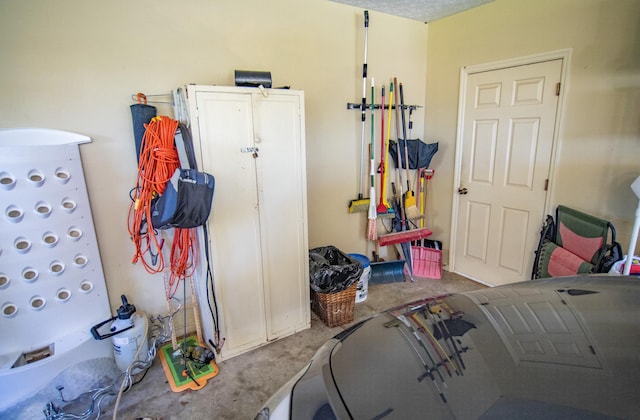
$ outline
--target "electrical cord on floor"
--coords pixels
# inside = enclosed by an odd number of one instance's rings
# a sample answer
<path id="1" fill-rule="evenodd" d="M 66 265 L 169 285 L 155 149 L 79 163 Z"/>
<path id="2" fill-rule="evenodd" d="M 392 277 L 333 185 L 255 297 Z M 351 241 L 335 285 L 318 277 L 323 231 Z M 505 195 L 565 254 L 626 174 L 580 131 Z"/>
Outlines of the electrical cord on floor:
<path id="1" fill-rule="evenodd" d="M 112 385 L 106 387 L 92 390 L 89 391 L 72 400 L 65 400 L 62 394 L 63 387 L 57 387 L 62 402 L 69 403 L 73 403 L 82 398 L 87 394 L 94 393 L 91 397 L 91 403 L 85 412 L 81 414 L 66 413 L 56 406 L 52 401 L 47 404 L 43 412 L 47 420 L 55 420 L 78 419 L 85 420 L 91 418 L 95 411 L 97 420 L 101 414 L 101 403 L 105 397 L 115 395 L 115 393 L 112 389 Z"/>
<path id="2" fill-rule="evenodd" d="M 214 340 L 209 340 L 209 344 L 211 345 L 213 350 L 219 353 L 225 341 L 224 337 L 220 337 L 218 304 L 217 302 L 214 285 L 214 280 L 209 253 L 209 238 L 207 224 L 203 225 L 204 245 L 205 250 L 204 254 L 206 259 L 206 270 L 205 283 L 207 303 L 212 318 L 214 333 Z"/>
<path id="3" fill-rule="evenodd" d="M 118 376 L 114 383 L 104 387 L 90 390 L 71 400 L 66 400 L 62 394 L 63 387 L 57 387 L 62 403 L 72 404 L 84 398 L 87 394 L 91 394 L 91 401 L 88 408 L 81 414 L 68 413 L 50 401 L 43 410 L 46 420 L 87 420 L 92 418 L 99 419 L 102 413 L 101 404 L 106 397 L 117 396 L 116 404 L 114 408 L 113 416 L 114 420 L 117 415 L 119 403 L 123 394 L 143 380 L 157 354 L 157 343 L 163 343 L 170 339 L 173 331 L 172 320 L 182 307 L 181 302 L 174 297 L 179 306 L 169 315 L 164 317 L 159 315 L 155 318 L 150 318 L 145 331 L 145 337 L 150 329 L 152 333 L 146 359 L 143 361 L 138 359 L 142 346 L 140 346 L 132 362 L 125 372 Z M 136 370 L 144 371 L 140 377 L 134 382 L 132 372 Z M 118 378 L 123 375 L 122 381 Z M 119 388 L 115 386 L 119 383 Z"/>

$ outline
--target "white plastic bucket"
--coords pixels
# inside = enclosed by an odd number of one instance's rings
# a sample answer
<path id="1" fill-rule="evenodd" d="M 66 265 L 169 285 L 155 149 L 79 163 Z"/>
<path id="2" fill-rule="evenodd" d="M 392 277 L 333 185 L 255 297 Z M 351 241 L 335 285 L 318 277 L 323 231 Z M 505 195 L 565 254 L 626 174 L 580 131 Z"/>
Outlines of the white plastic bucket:
<path id="1" fill-rule="evenodd" d="M 115 330 L 122 330 L 122 332 L 112 336 L 112 342 L 115 362 L 118 368 L 124 372 L 134 361 L 139 360 L 145 361 L 147 359 L 148 347 L 148 338 L 145 334 L 147 331 L 147 325 L 148 321 L 146 316 L 136 313 L 131 318 L 125 319 L 116 319 L 110 326 Z M 138 373 L 142 370 L 137 369 L 133 369 L 131 373 L 134 374 Z M 135 359 L 136 354 L 139 358 Z M 142 347 L 139 352 L 139 347 Z"/>
<path id="2" fill-rule="evenodd" d="M 371 276 L 371 272 L 370 261 L 365 255 L 359 254 L 347 254 L 351 257 L 355 259 L 360 262 L 363 267 L 363 271 L 358 281 L 356 293 L 355 302 L 358 303 L 365 301 L 367 298 L 368 288 L 368 284 Z"/>

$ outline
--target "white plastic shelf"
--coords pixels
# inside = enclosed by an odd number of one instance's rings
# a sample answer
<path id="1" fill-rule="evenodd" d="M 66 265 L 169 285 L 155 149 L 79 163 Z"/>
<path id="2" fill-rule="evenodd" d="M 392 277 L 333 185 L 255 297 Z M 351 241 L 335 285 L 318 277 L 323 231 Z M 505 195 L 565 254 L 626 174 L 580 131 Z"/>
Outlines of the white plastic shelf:
<path id="1" fill-rule="evenodd" d="M 4 337 L 0 344 L 0 391 L 3 396 L 0 410 L 34 392 L 71 364 L 87 359 L 111 356 L 109 342 L 93 342 L 90 332 L 91 326 L 111 316 L 107 293 L 79 151 L 79 144 L 90 142 L 88 137 L 56 130 L 36 129 L 0 130 L 0 281 L 0 336 Z M 34 362 L 28 357 L 30 352 L 35 352 Z"/>

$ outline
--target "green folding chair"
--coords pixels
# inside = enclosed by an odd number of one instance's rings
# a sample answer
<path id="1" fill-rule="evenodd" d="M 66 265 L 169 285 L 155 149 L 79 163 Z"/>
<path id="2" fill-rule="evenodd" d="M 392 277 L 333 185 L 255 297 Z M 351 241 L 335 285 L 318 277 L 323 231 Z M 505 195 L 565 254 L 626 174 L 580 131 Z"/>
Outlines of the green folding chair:
<path id="1" fill-rule="evenodd" d="M 532 279 L 565 276 L 588 273 L 603 273 L 608 272 L 613 264 L 622 258 L 621 246 L 616 240 L 615 228 L 610 222 L 565 206 L 559 205 L 556 210 L 556 219 L 549 215 L 541 231 L 541 235 L 534 263 L 532 274 Z"/>

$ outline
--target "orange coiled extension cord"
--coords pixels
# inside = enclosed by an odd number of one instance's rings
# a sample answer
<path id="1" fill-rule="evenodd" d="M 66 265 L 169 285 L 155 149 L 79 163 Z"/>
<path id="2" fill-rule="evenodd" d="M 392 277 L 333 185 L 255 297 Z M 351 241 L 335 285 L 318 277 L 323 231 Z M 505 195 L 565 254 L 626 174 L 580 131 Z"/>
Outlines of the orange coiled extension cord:
<path id="1" fill-rule="evenodd" d="M 137 183 L 132 194 L 132 202 L 129 210 L 128 225 L 129 233 L 136 248 L 132 263 L 141 262 L 147 272 L 154 274 L 161 272 L 165 269 L 165 264 L 162 250 L 163 240 L 158 238 L 158 232 L 154 228 L 151 221 L 152 199 L 163 193 L 169 180 L 180 165 L 178 154 L 174 141 L 175 133 L 178 127 L 178 121 L 165 116 L 153 118 L 146 126 L 139 158 Z M 195 262 L 192 256 L 197 254 L 194 246 L 195 242 L 193 229 L 176 229 L 174 231 L 170 256 L 170 296 L 174 292 L 180 280 L 192 274 L 195 266 Z M 150 256 L 150 260 L 144 257 L 147 252 Z"/>
<path id="2" fill-rule="evenodd" d="M 176 292 L 180 281 L 194 274 L 197 261 L 195 257 L 197 254 L 196 246 L 197 242 L 195 235 L 196 230 L 192 228 L 187 229 L 175 228 L 170 257 L 171 274 L 169 278 L 167 291 L 168 297 L 173 296 Z"/>

